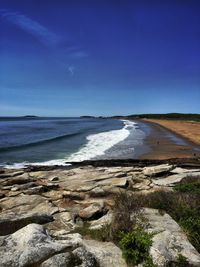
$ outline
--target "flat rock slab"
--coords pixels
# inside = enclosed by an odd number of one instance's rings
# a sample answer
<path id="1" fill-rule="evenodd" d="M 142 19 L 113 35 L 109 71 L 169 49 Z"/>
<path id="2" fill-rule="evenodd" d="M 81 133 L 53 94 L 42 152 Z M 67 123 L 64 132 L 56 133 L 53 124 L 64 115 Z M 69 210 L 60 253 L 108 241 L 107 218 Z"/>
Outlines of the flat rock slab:
<path id="1" fill-rule="evenodd" d="M 157 179 L 153 179 L 152 181 L 155 185 L 164 186 L 173 186 L 178 183 L 183 179 L 189 176 L 192 177 L 198 177 L 200 176 L 200 172 L 193 172 L 191 173 L 183 173 L 171 175 L 165 178 Z"/>
<path id="2" fill-rule="evenodd" d="M 58 207 L 54 206 L 53 204 L 43 197 L 39 195 L 28 195 L 20 194 L 20 195 L 13 197 L 7 197 L 0 200 L 0 208 L 2 211 L 1 215 L 11 212 L 16 216 L 24 215 L 24 214 L 28 215 L 35 214 L 44 214 L 52 215 L 57 212 L 58 212 Z"/>
<path id="3" fill-rule="evenodd" d="M 107 180 L 97 182 L 98 185 L 101 186 L 110 185 L 114 187 L 117 186 L 115 187 L 119 187 L 126 188 L 128 184 L 128 182 L 127 178 L 112 178 L 110 179 L 105 179 Z"/>
<path id="4" fill-rule="evenodd" d="M 153 244 L 150 250 L 150 253 L 153 259 L 154 264 L 155 264 L 159 267 L 165 266 L 171 262 L 176 262 L 179 253 L 183 255 L 183 256 L 187 258 L 188 262 L 194 266 L 200 266 L 200 255 L 195 248 L 191 245 L 182 229 L 180 227 L 168 214 L 161 215 L 158 210 L 154 209 L 144 209 L 144 217 L 148 219 L 148 224 L 147 228 L 149 232 L 155 233 L 153 239 Z"/>
<path id="5" fill-rule="evenodd" d="M 139 180 L 136 182 L 133 181 L 131 186 L 133 190 L 146 190 L 150 189 L 150 187 L 151 181 L 150 181 L 147 179 L 146 179 L 142 181 L 140 180 Z"/>
<path id="6" fill-rule="evenodd" d="M 163 165 L 159 165 L 150 167 L 144 167 L 143 170 L 143 174 L 147 176 L 157 176 L 161 174 L 166 173 L 172 170 L 173 168 L 173 166 L 168 164 L 161 164 Z"/>
<path id="7" fill-rule="evenodd" d="M 171 171 L 170 172 L 175 174 L 184 173 L 185 173 L 200 172 L 200 169 L 186 169 L 179 167 L 177 167 Z"/>
<path id="8" fill-rule="evenodd" d="M 0 180 L 2 178 L 6 178 L 18 176 L 23 174 L 25 172 L 20 170 L 21 171 L 7 170 L 6 170 L 1 173 L 0 174 Z"/>
<path id="9" fill-rule="evenodd" d="M 25 173 L 21 175 L 21 174 L 22 173 L 18 172 L 14 174 L 16 175 L 15 176 L 10 178 L 10 177 L 6 179 L 5 178 L 1 180 L 1 184 L 5 186 L 18 185 L 22 185 L 28 183 L 32 181 L 30 177 L 29 177 L 27 173 Z M 19 177 L 18 175 L 19 173 Z"/>

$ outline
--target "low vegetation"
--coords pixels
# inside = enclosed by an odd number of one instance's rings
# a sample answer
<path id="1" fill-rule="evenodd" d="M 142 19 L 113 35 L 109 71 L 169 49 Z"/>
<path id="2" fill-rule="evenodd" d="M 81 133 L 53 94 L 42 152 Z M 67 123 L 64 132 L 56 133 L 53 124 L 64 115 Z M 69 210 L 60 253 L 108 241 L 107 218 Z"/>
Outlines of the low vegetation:
<path id="1" fill-rule="evenodd" d="M 143 206 L 154 208 L 167 212 L 185 231 L 190 241 L 194 246 L 200 253 L 200 200 L 198 188 L 199 184 L 196 187 L 196 182 L 193 182 L 193 178 L 188 178 L 176 186 L 174 192 L 168 192 L 160 191 L 152 193 L 142 198 Z"/>
<path id="2" fill-rule="evenodd" d="M 196 194 L 200 195 L 200 177 L 187 177 L 183 179 L 180 183 L 176 185 L 174 189 L 179 192 L 190 193 Z"/>
<path id="3" fill-rule="evenodd" d="M 186 257 L 181 254 L 179 254 L 177 260 L 176 266 L 179 267 L 189 267 L 189 263 Z"/>
<path id="4" fill-rule="evenodd" d="M 127 116 L 115 116 L 115 118 L 135 119 L 145 119 L 143 118 L 150 119 L 161 119 L 178 120 L 185 120 L 196 121 L 200 121 L 200 114 L 195 114 L 177 113 L 168 113 L 166 114 L 135 114 Z"/>
<path id="5" fill-rule="evenodd" d="M 95 240 L 102 241 L 102 242 L 111 241 L 113 239 L 112 236 L 112 230 L 111 225 L 106 225 L 99 229 L 90 229 L 89 227 L 90 225 L 86 222 L 85 221 L 82 227 L 75 228 L 77 229 L 75 231 L 79 233 L 85 237 L 86 238 L 91 238 Z"/>
<path id="6" fill-rule="evenodd" d="M 113 220 L 111 225 L 106 225 L 99 229 L 89 229 L 89 223 L 85 222 L 83 226 L 75 230 L 84 236 L 101 241 L 111 241 L 121 248 L 123 255 L 127 262 L 129 266 L 134 266 L 137 264 L 143 263 L 143 267 L 155 267 L 151 258 L 149 254 L 149 250 L 152 243 L 152 234 L 147 233 L 143 229 L 143 225 L 139 219 L 141 215 L 142 209 L 140 198 L 136 197 L 131 194 L 121 192 L 115 196 L 115 204 L 113 208 Z"/>
<path id="7" fill-rule="evenodd" d="M 129 265 L 130 266 L 142 263 L 144 267 L 155 267 L 149 253 L 152 242 L 152 234 L 145 232 L 145 221 L 140 219 L 142 215 L 142 211 L 143 207 L 155 208 L 161 211 L 159 212 L 166 212 L 183 228 L 189 240 L 200 253 L 200 177 L 198 178 L 187 177 L 174 187 L 174 191 L 157 191 L 146 195 L 142 195 L 138 193 L 122 192 L 115 196 L 115 204 L 113 208 L 113 220 L 111 225 L 107 225 L 100 229 L 89 229 L 89 224 L 85 223 L 83 227 L 79 229 L 80 233 L 85 236 L 102 241 L 112 241 L 121 248 L 124 257 Z M 179 267 L 189 266 L 187 260 L 183 255 L 179 254 L 175 264 L 169 265 L 170 266 L 181 266 Z"/>
<path id="8" fill-rule="evenodd" d="M 138 264 L 142 263 L 146 265 L 147 266 L 154 266 L 151 258 L 149 255 L 149 250 L 152 244 L 152 235 L 146 232 L 141 228 L 137 227 L 127 234 L 123 233 L 119 245 L 122 251 L 123 256 L 126 260 L 128 264 Z"/>

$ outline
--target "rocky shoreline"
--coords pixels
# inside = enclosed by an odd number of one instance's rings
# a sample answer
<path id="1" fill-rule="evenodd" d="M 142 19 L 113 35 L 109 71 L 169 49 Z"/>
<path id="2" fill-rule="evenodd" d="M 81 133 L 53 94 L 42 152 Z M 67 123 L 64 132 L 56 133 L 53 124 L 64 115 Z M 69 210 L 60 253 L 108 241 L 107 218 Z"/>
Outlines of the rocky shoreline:
<path id="1" fill-rule="evenodd" d="M 200 177 L 200 159 L 195 159 L 147 160 L 120 160 L 88 161 L 80 163 L 74 163 L 70 166 L 61 167 L 57 166 L 33 166 L 23 169 L 0 169 L 0 176 L 0 266 L 39 266 L 43 267 L 48 266 L 78 266 L 87 267 L 91 266 L 112 267 L 120 267 L 127 266 L 120 249 L 113 242 L 101 242 L 81 235 L 75 230 L 87 223 L 90 229 L 99 229 L 112 223 L 114 200 L 113 196 L 121 192 L 126 192 L 130 194 L 147 194 L 161 190 L 172 191 L 174 186 L 186 177 Z M 188 239 L 181 227 L 167 213 L 161 214 L 157 209 L 143 208 L 143 215 L 148 221 L 147 232 L 154 232 L 153 243 L 150 250 L 150 254 L 156 266 L 170 266 L 166 264 L 176 261 L 177 255 L 181 254 L 188 259 L 190 266 L 200 266 L 200 255 Z"/>

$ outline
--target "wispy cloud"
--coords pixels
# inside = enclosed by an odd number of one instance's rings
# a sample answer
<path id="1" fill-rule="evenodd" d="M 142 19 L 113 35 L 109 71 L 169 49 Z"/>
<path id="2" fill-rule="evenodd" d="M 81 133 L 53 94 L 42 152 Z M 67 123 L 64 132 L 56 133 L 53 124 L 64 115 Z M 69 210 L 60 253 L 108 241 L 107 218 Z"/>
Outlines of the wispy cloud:
<path id="1" fill-rule="evenodd" d="M 88 52 L 86 52 L 85 47 L 84 49 L 81 45 L 73 44 L 73 45 L 66 47 L 65 48 L 65 54 L 67 54 L 67 56 L 74 59 L 78 59 L 85 58 L 89 56 Z"/>
<path id="2" fill-rule="evenodd" d="M 8 22 L 15 25 L 19 28 L 30 34 L 36 38 L 43 43 L 47 45 L 55 45 L 59 43 L 60 42 L 60 38 L 59 36 L 52 32 L 47 28 L 36 21 L 32 19 L 25 15 L 21 14 L 17 12 L 11 12 L 4 9 L 0 10 L 1 17 Z"/>
<path id="3" fill-rule="evenodd" d="M 88 53 L 87 53 L 84 51 L 78 50 L 80 51 L 71 52 L 70 57 L 72 58 L 79 59 L 88 57 Z"/>
<path id="4" fill-rule="evenodd" d="M 37 40 L 41 43 L 51 48 L 52 58 L 62 65 L 66 68 L 66 61 L 68 65 L 67 70 L 69 76 L 74 76 L 75 68 L 74 64 L 78 64 L 78 62 L 85 58 L 89 56 L 84 47 L 80 44 L 71 38 L 64 36 L 62 37 L 57 34 L 46 27 L 34 19 L 24 14 L 7 9 L 0 9 L 0 18 L 11 25 L 13 25 L 22 30 L 26 33 L 33 36 Z M 72 66 L 72 62 L 74 63 Z"/>
<path id="5" fill-rule="evenodd" d="M 74 75 L 75 67 L 74 66 L 70 66 L 68 67 L 68 71 L 71 77 L 72 76 Z"/>

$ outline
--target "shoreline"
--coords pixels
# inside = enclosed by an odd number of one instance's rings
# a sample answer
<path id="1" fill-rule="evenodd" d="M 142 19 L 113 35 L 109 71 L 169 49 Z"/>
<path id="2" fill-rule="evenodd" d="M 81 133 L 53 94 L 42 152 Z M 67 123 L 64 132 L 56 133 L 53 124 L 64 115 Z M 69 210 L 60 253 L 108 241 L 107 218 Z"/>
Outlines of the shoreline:
<path id="1" fill-rule="evenodd" d="M 195 145 L 200 146 L 200 139 L 194 138 L 193 134 L 194 135 L 197 136 L 197 132 L 199 133 L 200 130 L 200 123 L 195 121 L 187 121 L 175 120 L 157 119 L 140 119 L 145 122 L 155 124 L 153 125 L 158 125 L 175 134 L 186 140 L 192 144 Z M 190 133 L 186 134 L 191 131 L 188 131 L 188 129 L 178 129 L 177 123 L 183 125 L 184 123 L 186 128 L 191 127 L 190 128 L 194 125 L 197 127 L 199 127 L 196 131 L 190 134 Z M 173 123 L 176 123 L 176 127 L 173 126 Z M 186 126 L 186 124 L 188 124 L 187 127 Z"/>
<path id="2" fill-rule="evenodd" d="M 87 159 L 82 162 L 107 162 L 109 166 L 113 166 L 118 162 L 123 162 L 123 164 L 128 164 L 140 162 L 142 160 L 146 160 L 145 164 L 151 160 L 155 160 L 155 163 L 161 160 L 177 159 L 186 158 L 196 158 L 200 157 L 200 146 L 194 143 L 187 138 L 163 126 L 151 121 L 138 119 L 139 120 L 132 120 L 137 123 L 140 129 L 146 136 L 143 141 L 143 144 L 135 147 L 135 157 L 131 155 L 127 155 L 126 154 L 127 158 L 120 158 L 115 157 L 111 158 L 99 158 Z M 55 162 L 50 165 L 46 165 L 41 162 L 37 164 L 27 164 L 27 166 L 17 167 L 12 166 L 7 169 L 20 169 L 29 168 L 35 166 L 39 168 L 44 166 L 56 168 L 62 167 L 60 164 L 56 164 Z M 77 162 L 73 162 L 73 160 L 67 162 L 63 159 L 63 164 L 69 164 L 71 163 L 81 165 L 82 163 L 81 161 Z M 0 165 L 0 169 L 7 168 Z M 131 119 L 127 121 L 132 121 Z M 65 165 L 64 167 L 69 167 Z"/>
<path id="3" fill-rule="evenodd" d="M 87 160 L 80 162 L 69 162 L 70 165 L 27 165 L 27 167 L 17 168 L 18 169 L 12 168 L 10 168 L 0 167 L 0 175 L 1 175 L 5 172 L 11 173 L 15 171 L 16 169 L 17 173 L 21 171 L 31 172 L 46 171 L 63 170 L 63 171 L 72 169 L 77 168 L 81 168 L 86 166 L 90 166 L 95 168 L 102 167 L 140 167 L 138 168 L 145 167 L 150 167 L 152 166 L 166 164 L 175 165 L 178 167 L 192 169 L 200 168 L 200 158 L 195 157 L 187 158 L 177 158 L 173 157 L 175 158 L 161 159 L 116 159 L 94 160 Z"/>
<path id="4" fill-rule="evenodd" d="M 151 130 L 150 134 L 148 135 L 144 141 L 144 142 L 151 150 L 148 152 L 144 154 L 139 157 L 141 159 L 161 159 L 166 160 L 164 159 L 179 158 L 186 158 L 199 157 L 200 155 L 200 145 L 196 144 L 189 139 L 174 131 L 154 122 L 145 120 L 140 120 L 144 123 L 150 126 Z"/>

